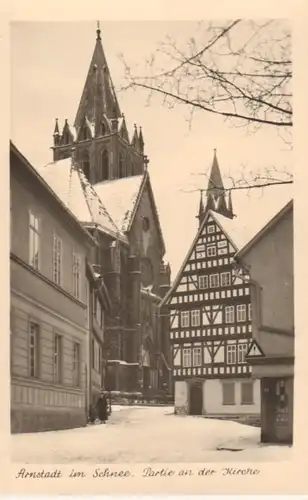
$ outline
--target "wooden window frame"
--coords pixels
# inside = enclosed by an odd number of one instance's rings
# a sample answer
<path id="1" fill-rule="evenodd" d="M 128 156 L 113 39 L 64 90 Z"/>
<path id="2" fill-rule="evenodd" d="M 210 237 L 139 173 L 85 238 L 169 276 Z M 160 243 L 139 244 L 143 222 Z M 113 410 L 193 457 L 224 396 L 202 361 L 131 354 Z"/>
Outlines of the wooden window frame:
<path id="1" fill-rule="evenodd" d="M 210 244 L 212 245 L 207 245 L 206 252 L 207 257 L 216 257 L 217 255 L 217 250 L 216 245 Z M 214 250 L 213 254 L 212 251 L 212 250 Z"/>
<path id="2" fill-rule="evenodd" d="M 224 310 L 225 316 L 225 323 L 228 324 L 233 324 L 235 321 L 235 310 L 234 306 L 225 306 L 225 312 Z M 229 321 L 228 315 L 230 314 L 232 315 L 232 319 Z"/>
<path id="3" fill-rule="evenodd" d="M 217 273 L 213 274 L 210 274 L 209 277 L 209 288 L 219 288 L 219 274 Z M 218 283 L 214 286 L 213 287 L 212 280 L 214 278 L 214 276 L 217 281 L 215 282 Z"/>
<path id="4" fill-rule="evenodd" d="M 52 265 L 52 274 L 53 282 L 57 284 L 58 286 L 62 286 L 62 268 L 63 260 L 62 262 L 63 256 L 63 244 L 62 240 L 58 235 L 54 233 L 53 242 Z"/>
<path id="5" fill-rule="evenodd" d="M 190 312 L 191 319 L 190 317 L 190 326 L 195 327 L 201 326 L 200 325 L 200 321 L 201 323 L 200 316 L 200 311 L 199 309 L 195 309 Z"/>
<path id="6" fill-rule="evenodd" d="M 246 363 L 245 357 L 247 353 L 247 343 L 240 343 L 239 342 L 237 351 L 238 359 L 238 363 L 241 364 Z M 244 356 L 243 354 L 244 352 Z"/>
<path id="7" fill-rule="evenodd" d="M 226 363 L 229 365 L 236 365 L 237 363 L 237 348 L 236 344 L 227 344 L 226 347 Z M 230 359 L 231 357 L 231 361 Z"/>
<path id="8" fill-rule="evenodd" d="M 29 211 L 29 265 L 38 271 L 40 270 L 41 262 L 41 254 L 40 250 L 41 244 L 41 236 L 40 231 L 41 225 L 40 218 L 31 208 Z"/>
<path id="9" fill-rule="evenodd" d="M 198 277 L 198 281 L 199 289 L 207 289 L 208 287 L 208 275 L 202 275 Z M 203 285 L 207 285 L 205 286 L 203 286 L 201 285 L 203 279 Z"/>
<path id="10" fill-rule="evenodd" d="M 80 386 L 81 378 L 81 346 L 79 342 L 74 342 L 73 345 L 73 384 L 76 388 Z M 77 352 L 77 357 L 76 355 Z"/>
<path id="11" fill-rule="evenodd" d="M 192 350 L 189 346 L 189 348 L 183 348 L 183 368 L 191 368 L 192 364 Z M 188 365 L 186 362 L 188 358 Z"/>
<path id="12" fill-rule="evenodd" d="M 207 233 L 210 234 L 216 233 L 215 232 L 215 224 L 212 224 L 208 225 L 207 229 Z"/>
<path id="13" fill-rule="evenodd" d="M 231 286 L 231 273 L 229 272 L 224 272 L 220 274 L 220 281 L 221 287 L 226 287 Z M 228 283 L 225 283 L 223 282 L 225 277 L 228 277 Z"/>
<path id="14" fill-rule="evenodd" d="M 189 311 L 181 311 L 180 315 L 181 321 L 181 327 L 185 328 L 190 326 L 190 316 Z M 186 323 L 188 324 L 183 324 Z"/>
<path id="15" fill-rule="evenodd" d="M 202 366 L 202 347 L 198 347 L 200 346 L 196 347 L 193 347 L 192 352 L 192 366 L 194 367 L 198 367 Z"/>
<path id="16" fill-rule="evenodd" d="M 236 307 L 236 313 L 237 321 L 238 323 L 242 323 L 247 321 L 247 309 L 246 304 L 238 304 Z M 243 313 L 243 317 L 242 315 Z"/>

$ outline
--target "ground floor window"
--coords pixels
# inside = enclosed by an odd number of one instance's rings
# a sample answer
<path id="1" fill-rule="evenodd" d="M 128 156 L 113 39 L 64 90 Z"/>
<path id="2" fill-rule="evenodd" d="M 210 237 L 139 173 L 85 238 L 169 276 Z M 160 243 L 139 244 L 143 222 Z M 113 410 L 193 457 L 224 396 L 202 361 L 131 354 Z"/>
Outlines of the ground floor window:
<path id="1" fill-rule="evenodd" d="M 247 382 L 242 382 L 241 385 L 241 404 L 243 405 L 248 404 L 252 404 L 254 403 L 253 386 L 254 386 L 253 381 L 249 381 Z"/>
<path id="2" fill-rule="evenodd" d="M 233 382 L 227 382 L 222 384 L 222 391 L 223 405 L 234 405 L 235 403 L 235 383 Z"/>

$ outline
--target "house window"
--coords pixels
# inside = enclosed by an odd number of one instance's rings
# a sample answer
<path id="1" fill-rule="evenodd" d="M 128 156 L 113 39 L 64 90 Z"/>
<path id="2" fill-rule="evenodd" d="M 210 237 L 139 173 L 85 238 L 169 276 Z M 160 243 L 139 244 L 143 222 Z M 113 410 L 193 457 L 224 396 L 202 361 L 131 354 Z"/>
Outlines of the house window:
<path id="1" fill-rule="evenodd" d="M 208 276 L 199 276 L 199 287 L 200 289 L 204 289 L 208 288 Z"/>
<path id="2" fill-rule="evenodd" d="M 215 226 L 213 225 L 209 225 L 207 229 L 208 234 L 216 232 L 215 231 Z"/>
<path id="3" fill-rule="evenodd" d="M 240 343 L 242 344 L 238 344 L 238 363 L 244 363 L 246 362 L 245 358 L 247 351 L 247 344 Z"/>
<path id="4" fill-rule="evenodd" d="M 252 304 L 250 304 L 252 303 L 248 304 L 248 320 L 251 321 L 252 319 Z"/>
<path id="5" fill-rule="evenodd" d="M 236 344 L 230 344 L 232 345 L 227 345 L 226 353 L 227 357 L 227 364 L 236 364 L 236 355 L 237 353 Z"/>
<path id="6" fill-rule="evenodd" d="M 207 256 L 209 257 L 216 256 L 216 246 L 214 245 L 212 245 L 207 247 Z"/>
<path id="7" fill-rule="evenodd" d="M 40 265 L 40 244 L 39 219 L 34 213 L 30 211 L 29 214 L 29 263 L 34 269 L 38 270 Z"/>
<path id="8" fill-rule="evenodd" d="M 38 372 L 39 350 L 39 325 L 30 321 L 29 328 L 29 373 L 30 377 L 38 378 Z"/>
<path id="9" fill-rule="evenodd" d="M 221 273 L 221 286 L 223 287 L 232 285 L 231 284 L 231 276 L 230 272 L 224 272 L 226 273 Z"/>
<path id="10" fill-rule="evenodd" d="M 108 151 L 105 149 L 104 149 L 101 154 L 101 180 L 104 181 L 109 179 L 109 158 Z"/>
<path id="11" fill-rule="evenodd" d="M 189 348 L 184 348 L 183 351 L 183 367 L 191 367 L 191 349 Z"/>
<path id="12" fill-rule="evenodd" d="M 210 280 L 210 286 L 211 288 L 215 288 L 219 287 L 219 274 L 213 274 L 209 276 Z"/>
<path id="13" fill-rule="evenodd" d="M 195 327 L 200 325 L 200 311 L 198 310 L 192 310 L 191 313 L 191 326 Z"/>
<path id="14" fill-rule="evenodd" d="M 62 240 L 56 235 L 54 235 L 53 250 L 53 280 L 56 284 L 61 285 L 62 277 Z"/>
<path id="15" fill-rule="evenodd" d="M 200 362 L 202 361 L 201 356 L 201 347 L 196 347 L 194 348 L 193 349 L 193 366 L 201 366 L 202 363 Z"/>
<path id="16" fill-rule="evenodd" d="M 223 405 L 234 405 L 235 403 L 235 383 L 233 382 L 227 382 L 222 384 L 222 391 L 223 401 Z"/>
<path id="17" fill-rule="evenodd" d="M 225 309 L 225 322 L 228 323 L 234 323 L 234 306 L 226 306 Z"/>
<path id="18" fill-rule="evenodd" d="M 250 382 L 242 382 L 241 385 L 241 404 L 243 405 L 254 404 L 254 398 L 253 389 L 254 385 L 253 382 L 249 381 Z"/>
<path id="19" fill-rule="evenodd" d="M 80 256 L 76 255 L 78 254 L 73 254 L 73 294 L 75 298 L 80 299 L 81 293 L 81 261 Z"/>
<path id="20" fill-rule="evenodd" d="M 56 334 L 54 336 L 54 342 L 53 369 L 54 381 L 59 383 L 61 380 L 61 364 L 62 344 L 62 338 L 60 335 Z"/>
<path id="21" fill-rule="evenodd" d="M 181 326 L 184 327 L 188 327 L 189 325 L 189 312 L 187 311 L 181 311 Z"/>
<path id="22" fill-rule="evenodd" d="M 80 384 L 80 344 L 76 342 L 74 342 L 73 347 L 73 385 L 78 387 Z"/>
<path id="23" fill-rule="evenodd" d="M 237 321 L 240 322 L 245 322 L 246 320 L 246 304 L 239 304 L 241 305 L 237 305 Z"/>

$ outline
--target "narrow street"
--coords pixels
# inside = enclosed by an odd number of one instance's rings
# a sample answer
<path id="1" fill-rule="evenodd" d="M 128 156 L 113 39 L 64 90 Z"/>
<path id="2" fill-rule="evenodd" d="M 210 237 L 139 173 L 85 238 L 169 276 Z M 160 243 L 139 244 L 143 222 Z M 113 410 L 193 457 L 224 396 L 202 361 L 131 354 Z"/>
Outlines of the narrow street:
<path id="1" fill-rule="evenodd" d="M 287 447 L 263 446 L 258 445 L 260 429 L 231 422 L 186 416 L 174 416 L 172 407 L 115 407 L 111 417 L 106 425 L 94 425 L 86 428 L 30 434 L 12 435 L 12 458 L 13 462 L 34 463 L 58 463 L 79 462 L 94 463 L 183 462 L 251 461 L 284 460 L 290 456 L 291 449 Z M 234 450 L 216 450 L 221 447 Z"/>

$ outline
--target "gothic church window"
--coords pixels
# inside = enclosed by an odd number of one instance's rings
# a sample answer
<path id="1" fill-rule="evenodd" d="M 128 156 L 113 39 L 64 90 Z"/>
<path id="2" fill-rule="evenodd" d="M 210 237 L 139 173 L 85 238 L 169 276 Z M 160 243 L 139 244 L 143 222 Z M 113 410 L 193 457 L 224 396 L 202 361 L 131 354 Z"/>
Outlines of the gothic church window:
<path id="1" fill-rule="evenodd" d="M 100 131 L 102 136 L 106 135 L 106 127 L 104 123 L 102 122 L 100 127 Z"/>
<path id="2" fill-rule="evenodd" d="M 87 140 L 89 138 L 88 131 L 87 127 L 85 126 L 82 131 L 82 140 Z"/>
<path id="3" fill-rule="evenodd" d="M 120 152 L 119 159 L 119 178 L 121 178 L 125 177 L 124 166 L 124 157 L 122 152 Z"/>
<path id="4" fill-rule="evenodd" d="M 110 179 L 109 178 L 109 158 L 108 151 L 105 149 L 104 149 L 101 154 L 101 179 L 102 181 Z"/>

